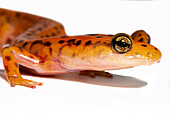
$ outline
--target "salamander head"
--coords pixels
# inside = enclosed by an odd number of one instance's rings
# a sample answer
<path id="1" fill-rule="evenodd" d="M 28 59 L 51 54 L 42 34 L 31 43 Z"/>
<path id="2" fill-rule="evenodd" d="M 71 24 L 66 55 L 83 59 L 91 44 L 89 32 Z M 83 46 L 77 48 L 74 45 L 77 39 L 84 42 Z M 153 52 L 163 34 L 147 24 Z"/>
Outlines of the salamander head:
<path id="1" fill-rule="evenodd" d="M 74 69 L 91 70 L 110 70 L 119 69 L 137 66 L 142 65 L 150 65 L 154 63 L 159 62 L 161 57 L 161 52 L 155 47 L 146 42 L 133 41 L 133 39 L 128 35 L 124 33 L 120 33 L 110 37 L 111 36 L 107 37 L 104 34 L 102 38 L 97 38 L 93 36 L 89 37 L 78 38 L 75 40 L 80 40 L 80 38 L 82 42 L 81 45 L 77 46 L 72 45 L 71 47 L 66 47 L 64 51 L 63 50 L 62 59 L 63 63 L 66 67 Z M 72 58 L 69 57 L 68 54 L 72 55 Z"/>
<path id="2" fill-rule="evenodd" d="M 131 37 L 129 35 L 120 33 L 121 34 L 116 34 L 113 38 L 111 42 L 112 42 L 111 45 L 112 49 L 114 54 L 111 54 L 111 56 L 118 56 L 115 54 L 119 54 L 119 57 L 115 63 L 120 65 L 120 68 L 132 67 L 142 65 L 150 65 L 154 63 L 159 62 L 161 57 L 161 53 L 160 50 L 153 46 L 148 43 L 143 42 L 133 41 Z M 114 52 L 115 50 L 117 53 Z"/>

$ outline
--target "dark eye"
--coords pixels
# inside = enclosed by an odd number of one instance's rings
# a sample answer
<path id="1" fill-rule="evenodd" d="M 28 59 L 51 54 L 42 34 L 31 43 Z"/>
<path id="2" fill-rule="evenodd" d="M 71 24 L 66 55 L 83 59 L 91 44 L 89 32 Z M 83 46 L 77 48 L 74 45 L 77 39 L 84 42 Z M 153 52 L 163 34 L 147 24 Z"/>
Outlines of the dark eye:
<path id="1" fill-rule="evenodd" d="M 124 53 L 128 52 L 131 48 L 132 46 L 132 42 L 130 38 L 126 35 L 125 34 L 121 34 L 112 39 L 111 45 L 114 50 L 119 53 Z"/>

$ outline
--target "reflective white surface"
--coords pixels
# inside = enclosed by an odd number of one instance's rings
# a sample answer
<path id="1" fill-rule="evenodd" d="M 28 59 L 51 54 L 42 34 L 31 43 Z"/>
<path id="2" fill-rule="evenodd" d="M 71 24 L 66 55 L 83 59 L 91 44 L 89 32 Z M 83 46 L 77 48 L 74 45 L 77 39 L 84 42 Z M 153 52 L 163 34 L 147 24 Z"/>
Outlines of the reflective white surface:
<path id="1" fill-rule="evenodd" d="M 169 104 L 170 106 L 170 52 L 169 48 L 170 37 L 169 33 L 170 19 L 169 13 L 170 9 L 169 5 L 170 5 L 169 1 L 162 0 L 144 1 L 124 1 L 102 0 L 88 0 L 84 1 L 74 0 L 50 0 L 46 1 L 34 0 L 25 1 L 21 0 L 0 0 L 0 7 L 24 11 L 51 18 L 59 21 L 64 24 L 68 35 L 75 35 L 95 33 L 99 33 L 112 34 L 122 32 L 129 34 L 132 34 L 135 30 L 144 29 L 151 37 L 151 43 L 162 51 L 162 59 L 160 63 L 149 66 L 142 66 L 128 69 L 109 71 L 115 74 L 123 76 L 116 76 L 116 83 L 126 85 L 129 81 L 129 79 L 133 81 L 139 81 L 139 83 L 144 83 L 143 87 L 137 88 L 112 87 L 97 85 L 65 80 L 56 76 L 48 77 L 44 77 L 22 76 L 25 78 L 32 80 L 43 82 L 44 85 L 35 89 L 30 89 L 25 87 L 17 86 L 12 89 L 5 80 L 4 72 L 0 70 L 0 112 L 5 113 L 29 113 L 33 112 L 44 113 L 66 113 L 70 112 L 79 113 L 95 113 L 93 112 L 101 113 L 105 112 L 110 113 L 169 113 L 170 111 Z M 2 61 L 0 65 L 2 68 Z"/>

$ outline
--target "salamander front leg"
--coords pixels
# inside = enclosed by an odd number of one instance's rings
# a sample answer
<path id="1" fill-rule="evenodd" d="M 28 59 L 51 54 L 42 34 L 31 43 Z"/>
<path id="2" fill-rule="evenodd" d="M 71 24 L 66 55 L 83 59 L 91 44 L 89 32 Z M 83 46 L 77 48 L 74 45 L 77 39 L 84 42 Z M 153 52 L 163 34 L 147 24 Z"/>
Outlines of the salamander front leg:
<path id="1" fill-rule="evenodd" d="M 20 85 L 25 86 L 31 88 L 36 88 L 36 85 L 40 86 L 43 84 L 39 82 L 36 82 L 22 78 L 22 77 L 19 71 L 18 62 L 19 64 L 21 63 L 22 65 L 23 61 L 28 67 L 32 65 L 32 66 L 35 65 L 40 62 L 40 59 L 32 54 L 28 52 L 17 47 L 15 47 L 9 46 L 11 47 L 7 47 L 2 50 L 2 55 L 4 67 L 5 71 L 8 81 L 13 88 L 16 85 Z"/>

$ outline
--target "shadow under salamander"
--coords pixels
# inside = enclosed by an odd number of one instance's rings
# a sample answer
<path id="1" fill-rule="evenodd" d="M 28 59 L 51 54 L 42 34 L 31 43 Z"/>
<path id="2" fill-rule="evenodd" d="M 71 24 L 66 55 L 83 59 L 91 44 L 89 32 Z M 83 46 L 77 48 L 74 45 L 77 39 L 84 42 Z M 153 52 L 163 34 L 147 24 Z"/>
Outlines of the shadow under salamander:
<path id="1" fill-rule="evenodd" d="M 120 75 L 112 74 L 113 76 L 113 78 L 101 77 L 103 76 L 97 76 L 94 78 L 87 76 L 77 74 L 80 72 L 69 73 L 65 74 L 51 75 L 47 75 L 43 76 L 45 75 L 39 76 L 41 75 L 35 75 L 22 72 L 22 74 L 30 76 L 40 77 L 47 78 L 57 79 L 73 81 L 86 83 L 98 85 L 109 86 L 114 87 L 131 88 L 137 88 L 142 87 L 148 84 L 146 83 L 148 82 L 143 81 L 133 77 L 129 77 Z M 0 77 L 7 81 L 7 78 L 6 78 L 4 70 L 0 70 Z"/>

